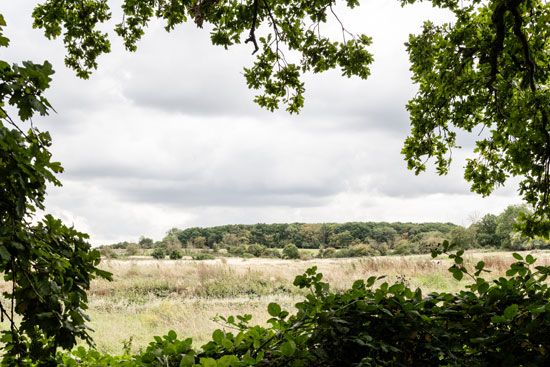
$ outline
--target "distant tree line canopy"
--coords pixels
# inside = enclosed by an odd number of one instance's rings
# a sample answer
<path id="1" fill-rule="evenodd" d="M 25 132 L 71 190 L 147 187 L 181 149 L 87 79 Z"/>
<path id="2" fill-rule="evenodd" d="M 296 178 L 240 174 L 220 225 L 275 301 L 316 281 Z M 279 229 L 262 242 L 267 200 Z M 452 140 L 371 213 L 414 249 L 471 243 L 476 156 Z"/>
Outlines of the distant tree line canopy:
<path id="1" fill-rule="evenodd" d="M 528 214 L 529 210 L 524 206 L 509 206 L 499 215 L 488 214 L 468 227 L 459 226 L 452 223 L 351 222 L 345 223 L 295 223 L 259 224 L 247 225 L 243 224 L 218 226 L 209 228 L 195 227 L 182 230 L 176 228 L 170 229 L 162 240 L 155 242 L 149 238 L 141 237 L 137 243 L 121 242 L 106 247 L 117 249 L 126 249 L 128 254 L 137 254 L 139 249 L 161 249 L 168 255 L 183 248 L 190 250 L 205 250 L 215 252 L 223 251 L 238 256 L 266 256 L 279 257 L 295 253 L 291 251 L 293 245 L 299 249 L 319 249 L 318 257 L 350 257 L 376 255 L 429 253 L 446 239 L 461 249 L 478 248 L 486 248 L 515 250 L 543 248 L 550 248 L 550 243 L 542 239 L 533 239 L 522 236 L 517 230 L 517 218 L 521 213 Z M 286 249 L 282 254 L 275 249 Z"/>

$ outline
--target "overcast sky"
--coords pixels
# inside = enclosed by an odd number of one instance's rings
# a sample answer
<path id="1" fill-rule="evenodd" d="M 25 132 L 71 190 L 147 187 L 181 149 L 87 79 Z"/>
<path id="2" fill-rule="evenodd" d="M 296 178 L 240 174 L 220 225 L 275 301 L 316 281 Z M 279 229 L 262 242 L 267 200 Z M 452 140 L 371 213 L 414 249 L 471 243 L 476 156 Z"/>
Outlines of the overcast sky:
<path id="1" fill-rule="evenodd" d="M 416 176 L 407 169 L 399 150 L 410 129 L 405 103 L 416 93 L 410 78 L 408 58 L 403 44 L 411 33 L 418 33 L 423 21 L 431 17 L 442 21 L 447 16 L 422 4 L 401 8 L 397 1 L 370 1 L 350 14 L 338 6 L 342 18 L 350 30 L 372 36 L 375 61 L 369 80 L 346 79 L 337 72 L 306 76 L 306 105 L 301 114 L 292 117 L 283 111 L 272 113 L 261 109 L 252 102 L 254 93 L 247 89 L 241 69 L 254 63 L 251 45 L 238 45 L 228 50 L 210 45 L 208 29 L 196 29 L 193 24 L 184 25 L 167 34 L 159 24 L 152 24 L 135 53 L 127 53 L 113 34 L 113 52 L 101 58 L 99 68 L 88 81 L 79 80 L 63 63 L 64 50 L 61 41 L 48 41 L 39 30 L 32 29 L 32 1 L 9 1 L 1 7 L 8 24 L 4 33 L 12 40 L 9 49 L 0 49 L 0 57 L 11 62 L 50 60 L 56 71 L 52 87 L 47 96 L 57 112 L 46 118 L 35 118 L 35 125 L 52 133 L 54 159 L 63 163 L 62 188 L 50 188 L 47 200 L 47 211 L 91 235 L 91 243 L 98 245 L 126 240 L 135 241 L 142 235 L 160 240 L 168 229 L 243 223 L 379 221 L 449 221 L 464 225 L 487 213 L 500 213 L 507 205 L 520 203 L 515 185 L 511 183 L 486 199 L 472 193 L 463 178 L 464 159 L 470 155 L 476 134 L 460 136 L 464 151 L 452 153 L 455 162 L 448 176 L 439 177 L 432 171 Z"/>

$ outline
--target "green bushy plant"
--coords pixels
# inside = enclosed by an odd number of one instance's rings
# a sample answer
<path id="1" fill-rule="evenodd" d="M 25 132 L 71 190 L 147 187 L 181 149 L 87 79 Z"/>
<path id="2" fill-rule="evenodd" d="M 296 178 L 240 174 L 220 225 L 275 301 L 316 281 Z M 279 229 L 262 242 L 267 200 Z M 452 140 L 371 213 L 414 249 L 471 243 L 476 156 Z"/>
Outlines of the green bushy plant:
<path id="1" fill-rule="evenodd" d="M 99 249 L 100 254 L 102 258 L 110 259 L 114 259 L 118 258 L 118 256 L 116 252 L 110 247 L 103 247 Z"/>
<path id="2" fill-rule="evenodd" d="M 183 258 L 183 254 L 178 250 L 174 250 L 170 252 L 169 257 L 172 260 L 176 260 L 181 259 Z"/>
<path id="3" fill-rule="evenodd" d="M 397 244 L 394 251 L 394 254 L 403 255 L 409 255 L 418 253 L 418 251 L 417 244 L 413 243 L 410 242 L 404 239 L 401 239 Z"/>
<path id="4" fill-rule="evenodd" d="M 256 243 L 248 246 L 246 252 L 256 257 L 260 257 L 264 255 L 265 253 L 266 247 L 262 245 Z"/>
<path id="5" fill-rule="evenodd" d="M 300 258 L 300 254 L 298 249 L 296 245 L 290 243 L 290 244 L 285 245 L 285 246 L 282 251 L 283 257 L 289 259 L 298 259 Z"/>
<path id="6" fill-rule="evenodd" d="M 245 253 L 247 249 L 245 245 L 239 245 L 237 246 L 230 246 L 228 250 L 229 254 L 237 256 L 243 256 Z"/>
<path id="7" fill-rule="evenodd" d="M 319 250 L 318 257 L 323 258 L 328 258 L 335 257 L 336 249 L 332 247 L 327 247 L 329 248 L 324 248 Z"/>
<path id="8" fill-rule="evenodd" d="M 155 259 L 164 259 L 166 255 L 166 253 L 164 249 L 162 248 L 155 248 L 151 254 L 151 256 Z"/>
<path id="9" fill-rule="evenodd" d="M 192 254 L 192 259 L 195 260 L 211 260 L 216 258 L 215 256 L 209 253 L 205 253 L 201 252 L 202 253 L 197 253 L 193 255 Z"/>
<path id="10" fill-rule="evenodd" d="M 264 256 L 271 258 L 282 258 L 282 254 L 281 253 L 278 249 L 274 248 L 266 248 L 265 251 Z"/>

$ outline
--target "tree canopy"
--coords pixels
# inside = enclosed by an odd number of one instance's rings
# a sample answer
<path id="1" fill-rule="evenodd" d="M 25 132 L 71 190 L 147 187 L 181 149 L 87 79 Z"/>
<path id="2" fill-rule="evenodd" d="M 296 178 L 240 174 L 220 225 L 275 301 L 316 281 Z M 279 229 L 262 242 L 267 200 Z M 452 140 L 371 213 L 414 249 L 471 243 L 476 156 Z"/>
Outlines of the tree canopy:
<path id="1" fill-rule="evenodd" d="M 519 191 L 525 201 L 534 207 L 534 213 L 523 218 L 522 229 L 528 235 L 538 234 L 548 236 L 550 230 L 548 213 L 550 200 L 550 127 L 549 120 L 550 91 L 548 87 L 550 50 L 548 24 L 550 17 L 550 4 L 529 0 L 507 1 L 472 1 L 463 6 L 457 1 L 433 1 L 434 5 L 450 9 L 457 18 L 453 24 L 436 25 L 429 21 L 425 23 L 422 34 L 411 36 L 407 46 L 412 65 L 413 79 L 419 86 L 418 94 L 407 105 L 411 119 L 411 136 L 407 138 L 403 152 L 410 168 L 418 172 L 425 170 L 424 157 L 435 157 L 437 169 L 441 174 L 446 173 L 450 163 L 452 149 L 456 148 L 456 130 L 478 133 L 480 137 L 476 142 L 476 157 L 469 159 L 466 166 L 465 178 L 472 183 L 471 190 L 487 196 L 499 185 L 503 185 L 509 176 L 522 176 Z"/>

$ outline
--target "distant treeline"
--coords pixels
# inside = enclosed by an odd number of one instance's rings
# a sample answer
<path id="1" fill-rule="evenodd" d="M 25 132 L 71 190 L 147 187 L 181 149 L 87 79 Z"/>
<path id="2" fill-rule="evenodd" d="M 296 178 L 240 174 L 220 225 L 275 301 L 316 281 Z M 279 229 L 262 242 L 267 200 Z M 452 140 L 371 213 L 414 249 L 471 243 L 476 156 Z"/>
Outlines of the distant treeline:
<path id="1" fill-rule="evenodd" d="M 457 225 L 450 223 L 399 223 L 371 222 L 350 222 L 346 223 L 328 223 L 314 224 L 308 223 L 236 225 L 227 225 L 208 228 L 195 227 L 175 232 L 180 243 L 200 247 L 205 246 L 213 249 L 218 243 L 231 246 L 242 244 L 258 244 L 270 248 L 282 248 L 289 243 L 293 243 L 299 248 L 307 248 L 314 249 L 326 247 L 345 248 L 354 244 L 374 242 L 385 243 L 391 246 L 400 238 L 412 238 L 420 234 L 430 232 L 439 232 L 446 235 Z"/>
<path id="2" fill-rule="evenodd" d="M 246 254 L 254 256 L 279 256 L 280 252 L 273 250 L 293 246 L 299 249 L 319 249 L 319 257 L 333 257 L 400 254 L 428 253 L 446 239 L 461 248 L 489 248 L 518 250 L 550 247 L 549 243 L 542 239 L 529 239 L 516 232 L 515 227 L 518 215 L 529 210 L 522 206 L 510 206 L 499 215 L 488 214 L 468 227 L 459 226 L 452 223 L 351 222 L 345 223 L 292 223 L 239 225 L 226 225 L 206 228 L 195 227 L 182 230 L 175 228 L 171 229 L 161 241 L 154 242 L 152 239 L 141 237 L 137 243 L 124 242 L 107 246 L 116 249 L 129 249 L 133 252 L 138 249 L 163 249 L 168 253 L 179 249 L 221 251 L 240 256 Z"/>

